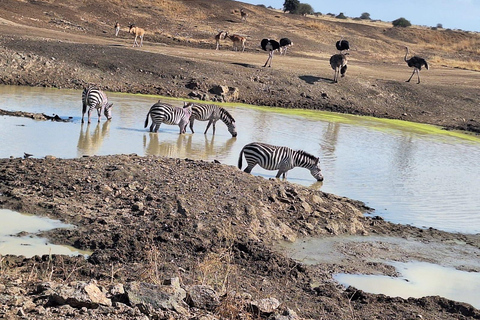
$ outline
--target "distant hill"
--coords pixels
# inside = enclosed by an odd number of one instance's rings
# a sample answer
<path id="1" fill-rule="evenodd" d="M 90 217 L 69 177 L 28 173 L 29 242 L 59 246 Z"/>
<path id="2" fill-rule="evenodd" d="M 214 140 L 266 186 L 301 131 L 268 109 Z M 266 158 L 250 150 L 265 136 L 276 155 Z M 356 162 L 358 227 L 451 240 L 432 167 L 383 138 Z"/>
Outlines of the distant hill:
<path id="1" fill-rule="evenodd" d="M 222 30 L 247 36 L 247 50 L 259 50 L 260 40 L 264 38 L 279 39 L 286 36 L 294 42 L 296 55 L 327 57 L 336 52 L 334 44 L 342 36 L 349 40 L 355 60 L 374 59 L 390 62 L 399 61 L 404 54 L 404 46 L 408 45 L 411 51 L 428 59 L 431 65 L 441 65 L 480 71 L 480 35 L 476 33 L 414 26 L 406 28 L 395 28 L 389 23 L 378 21 L 339 19 L 326 15 L 317 17 L 286 14 L 280 11 L 230 0 L 148 0 L 126 1 L 121 0 L 87 1 L 66 0 L 62 1 L 33 1 L 3 0 L 0 3 L 0 17 L 22 24 L 79 33 L 108 37 L 112 37 L 114 24 L 117 20 L 122 25 L 122 31 L 126 31 L 129 24 L 133 23 L 146 29 L 145 40 L 150 42 L 173 43 L 189 46 L 214 47 L 214 35 Z M 248 14 L 247 22 L 242 22 L 240 15 L 241 8 Z M 121 32 L 120 37 L 129 37 L 125 32 Z"/>

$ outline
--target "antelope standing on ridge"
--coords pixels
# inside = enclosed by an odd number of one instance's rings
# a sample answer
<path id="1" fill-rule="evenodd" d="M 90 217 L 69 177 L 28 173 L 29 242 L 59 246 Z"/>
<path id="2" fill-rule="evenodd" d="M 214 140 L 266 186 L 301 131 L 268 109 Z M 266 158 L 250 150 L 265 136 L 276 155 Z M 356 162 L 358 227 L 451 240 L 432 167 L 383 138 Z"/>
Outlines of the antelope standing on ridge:
<path id="1" fill-rule="evenodd" d="M 248 14 L 244 11 L 243 7 L 240 11 L 241 17 L 241 19 L 244 23 L 245 21 L 246 23 L 247 19 Z"/>
<path id="2" fill-rule="evenodd" d="M 120 30 L 120 26 L 119 22 L 116 22 L 114 27 L 115 31 L 115 36 L 118 36 Z"/>
<path id="3" fill-rule="evenodd" d="M 238 51 L 238 47 L 241 46 L 242 48 L 242 52 L 244 52 L 245 48 L 246 38 L 242 36 L 238 35 L 235 34 L 231 35 L 226 34 L 226 38 L 227 36 L 233 43 L 233 47 L 235 51 Z"/>
<path id="4" fill-rule="evenodd" d="M 133 24 L 130 24 L 129 29 L 129 33 L 134 34 L 135 36 L 133 47 L 138 46 L 140 47 L 143 46 L 143 39 L 145 32 L 145 30 L 141 28 L 137 27 Z M 140 44 L 138 44 L 137 39 L 137 37 L 140 38 Z"/>
<path id="5" fill-rule="evenodd" d="M 227 32 L 223 31 L 221 31 L 215 36 L 216 46 L 216 50 L 220 49 L 219 48 L 220 42 L 220 40 L 225 40 L 226 36 L 227 36 Z"/>

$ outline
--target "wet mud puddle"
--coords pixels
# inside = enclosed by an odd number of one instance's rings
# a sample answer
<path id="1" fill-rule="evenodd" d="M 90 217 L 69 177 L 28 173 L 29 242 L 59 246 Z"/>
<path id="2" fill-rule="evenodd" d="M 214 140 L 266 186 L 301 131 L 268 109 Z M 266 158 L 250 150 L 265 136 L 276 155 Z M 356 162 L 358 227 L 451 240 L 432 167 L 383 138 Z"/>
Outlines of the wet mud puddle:
<path id="1" fill-rule="evenodd" d="M 311 265 L 325 263 L 337 265 L 347 272 L 334 274 L 334 279 L 345 287 L 352 286 L 365 292 L 403 298 L 417 298 L 429 296 L 440 296 L 454 301 L 468 303 L 480 310 L 480 262 L 478 258 L 480 254 L 480 249 L 459 241 L 441 242 L 416 240 L 384 236 L 337 236 L 337 237 L 317 239 L 313 238 L 299 240 L 293 243 L 283 243 L 279 246 L 292 258 L 303 263 Z M 347 265 L 352 265 L 352 260 L 357 269 L 353 270 L 346 269 Z M 385 268 L 372 268 L 371 265 L 384 264 Z"/>
<path id="2" fill-rule="evenodd" d="M 413 298 L 419 298 L 429 296 L 440 296 L 452 300 L 471 304 L 475 308 L 480 309 L 480 273 L 476 272 L 468 272 L 424 262 L 415 261 L 406 263 L 400 262 L 391 262 L 389 264 L 395 267 L 400 276 L 394 277 L 379 275 L 337 274 L 333 278 L 346 287 L 351 286 L 369 293 L 388 295 L 392 297 Z"/>
<path id="3" fill-rule="evenodd" d="M 41 256 L 46 254 L 79 255 L 87 256 L 91 253 L 85 251 L 81 251 L 69 246 L 51 244 L 46 238 L 37 237 L 35 234 L 39 232 L 51 230 L 57 228 L 72 228 L 72 225 L 65 224 L 60 221 L 47 218 L 23 214 L 5 209 L 0 209 L 0 221 L 3 221 L 0 225 L 0 255 L 6 255 L 8 254 L 22 256 L 29 258 L 36 255 Z"/>

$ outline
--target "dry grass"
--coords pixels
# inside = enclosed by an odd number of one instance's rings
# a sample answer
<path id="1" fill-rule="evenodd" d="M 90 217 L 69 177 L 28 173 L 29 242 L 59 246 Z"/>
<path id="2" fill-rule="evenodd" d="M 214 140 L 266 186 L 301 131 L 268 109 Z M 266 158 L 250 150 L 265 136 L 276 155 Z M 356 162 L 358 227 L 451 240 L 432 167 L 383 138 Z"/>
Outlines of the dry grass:
<path id="1" fill-rule="evenodd" d="M 429 59 L 429 62 L 438 65 L 468 70 L 476 71 L 480 71 L 480 61 L 475 61 L 471 59 L 466 60 L 450 59 L 438 56 L 434 56 Z"/>

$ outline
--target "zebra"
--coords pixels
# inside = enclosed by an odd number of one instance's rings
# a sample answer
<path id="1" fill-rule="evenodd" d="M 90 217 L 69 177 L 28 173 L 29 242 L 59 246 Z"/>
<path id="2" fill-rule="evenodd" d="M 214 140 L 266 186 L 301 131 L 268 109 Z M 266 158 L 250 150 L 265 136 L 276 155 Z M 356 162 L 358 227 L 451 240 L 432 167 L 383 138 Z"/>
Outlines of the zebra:
<path id="1" fill-rule="evenodd" d="M 159 101 L 151 107 L 146 117 L 144 128 L 148 127 L 149 115 L 153 121 L 150 127 L 150 132 L 157 132 L 161 124 L 164 123 L 170 125 L 178 125 L 180 128 L 180 134 L 186 133 L 186 127 L 189 121 L 192 111 L 191 105 L 187 105 L 183 107 L 176 107 Z"/>
<path id="2" fill-rule="evenodd" d="M 98 88 L 93 86 L 91 86 L 84 89 L 82 93 L 82 102 L 83 106 L 82 111 L 82 123 L 84 123 L 84 115 L 87 111 L 88 107 L 88 123 L 92 122 L 91 121 L 91 113 L 93 109 L 97 109 L 98 115 L 98 123 L 101 119 L 102 110 L 108 121 L 112 118 L 112 109 L 113 103 L 109 103 L 106 94 Z"/>
<path id="3" fill-rule="evenodd" d="M 270 145 L 264 143 L 254 142 L 244 146 L 240 153 L 238 161 L 238 168 L 242 169 L 242 155 L 244 155 L 248 166 L 245 168 L 244 172 L 250 173 L 253 168 L 258 164 L 263 168 L 267 170 L 279 170 L 276 176 L 277 179 L 282 175 L 285 180 L 287 171 L 295 167 L 302 167 L 310 170 L 310 172 L 317 181 L 323 181 L 323 176 L 319 164 L 319 158 L 316 157 L 302 150 L 294 150 L 287 147 Z"/>
<path id="4" fill-rule="evenodd" d="M 222 120 L 227 127 L 232 137 L 236 137 L 237 133 L 234 119 L 230 113 L 225 109 L 216 105 L 212 104 L 204 105 L 206 104 L 199 104 L 192 103 L 188 104 L 185 104 L 185 106 L 191 105 L 192 109 L 192 114 L 190 118 L 190 129 L 192 133 L 194 133 L 193 126 L 195 120 L 202 121 L 209 121 L 205 130 L 204 134 L 206 134 L 210 126 L 213 124 L 213 134 L 215 134 L 215 125 L 218 120 Z"/>

